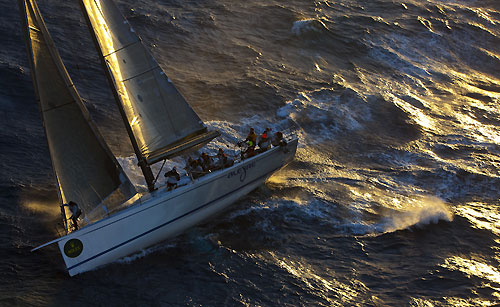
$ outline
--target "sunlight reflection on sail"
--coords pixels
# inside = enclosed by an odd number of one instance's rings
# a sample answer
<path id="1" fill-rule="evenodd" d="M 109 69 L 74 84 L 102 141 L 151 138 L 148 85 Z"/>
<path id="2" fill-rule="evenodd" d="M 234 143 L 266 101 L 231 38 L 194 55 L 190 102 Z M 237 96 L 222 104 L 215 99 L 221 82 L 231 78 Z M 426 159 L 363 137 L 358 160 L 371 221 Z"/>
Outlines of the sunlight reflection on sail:
<path id="1" fill-rule="evenodd" d="M 138 121 L 138 117 L 136 117 L 138 116 L 134 117 L 130 124 L 132 126 L 134 126 Z"/>
<path id="2" fill-rule="evenodd" d="M 96 36 L 101 46 L 103 54 L 108 64 L 113 75 L 117 92 L 121 98 L 121 102 L 129 120 L 134 114 L 138 114 L 128 94 L 128 92 L 123 82 L 124 78 L 120 68 L 119 60 L 115 51 L 121 48 L 115 48 L 112 34 L 108 25 L 102 14 L 102 8 L 101 1 L 96 0 L 91 3 L 87 3 L 86 8 L 93 11 L 88 13 L 89 18 L 93 18 L 98 26 L 93 29 L 96 31 Z M 139 145 L 146 147 L 146 145 L 140 125 L 134 125 L 139 121 L 137 116 L 130 122 L 130 126 L 133 127 L 134 135 Z M 147 148 L 140 148 L 144 152 Z"/>

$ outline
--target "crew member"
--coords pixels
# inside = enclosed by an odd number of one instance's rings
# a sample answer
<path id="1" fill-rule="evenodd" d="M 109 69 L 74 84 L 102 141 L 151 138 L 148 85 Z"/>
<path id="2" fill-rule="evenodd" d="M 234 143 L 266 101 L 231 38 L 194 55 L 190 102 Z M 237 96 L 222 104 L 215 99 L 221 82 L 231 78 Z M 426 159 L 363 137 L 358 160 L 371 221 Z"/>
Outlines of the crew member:
<path id="1" fill-rule="evenodd" d="M 257 135 L 255 132 L 254 128 L 250 128 L 250 129 L 249 133 L 244 141 L 246 142 L 249 147 L 255 146 L 256 145 Z"/>
<path id="2" fill-rule="evenodd" d="M 78 230 L 78 219 L 82 212 L 81 210 L 75 202 L 71 201 L 68 202 L 70 203 L 61 205 L 61 207 L 68 207 L 70 211 L 72 214 L 70 218 L 68 218 L 72 221 L 74 230 Z"/>
<path id="3" fill-rule="evenodd" d="M 221 169 L 229 167 L 233 165 L 234 163 L 234 161 L 232 159 L 228 158 L 223 149 L 221 148 L 220 147 L 216 156 L 217 160 L 216 169 Z"/>
<path id="4" fill-rule="evenodd" d="M 167 190 L 169 191 L 174 189 L 177 187 L 177 183 L 180 179 L 180 176 L 177 171 L 175 165 L 170 171 L 166 172 L 164 176 L 167 178 Z"/>
<path id="5" fill-rule="evenodd" d="M 223 160 L 225 155 L 224 151 L 221 147 L 220 149 L 219 147 L 217 155 L 215 156 L 217 159 L 214 169 L 217 170 L 224 168 L 224 164 Z"/>
<path id="6" fill-rule="evenodd" d="M 255 146 L 249 146 L 246 150 L 241 153 L 241 158 L 242 160 L 248 158 L 250 158 L 258 154 L 257 153 L 255 150 Z"/>
<path id="7" fill-rule="evenodd" d="M 212 157 L 210 156 L 206 153 L 202 153 L 201 158 L 201 164 L 202 168 L 205 173 L 211 172 L 214 168 L 214 163 Z"/>
<path id="8" fill-rule="evenodd" d="M 282 132 L 279 131 L 274 134 L 271 142 L 274 147 L 281 146 L 286 146 L 287 144 L 285 140 L 284 141 Z"/>
<path id="9" fill-rule="evenodd" d="M 228 155 L 224 154 L 223 158 L 222 162 L 223 160 L 223 167 L 225 168 L 230 167 L 234 165 L 234 160 L 226 156 Z"/>
<path id="10" fill-rule="evenodd" d="M 193 160 L 190 171 L 190 176 L 191 174 L 192 179 L 196 179 L 202 176 L 203 175 L 203 171 L 200 160 L 202 159 L 196 159 L 198 160 Z"/>
<path id="11" fill-rule="evenodd" d="M 271 130 L 270 128 L 266 128 L 266 129 L 262 134 L 259 139 L 258 146 L 259 144 L 259 152 L 263 152 L 270 148 L 271 144 L 271 137 L 270 132 L 271 134 Z"/>

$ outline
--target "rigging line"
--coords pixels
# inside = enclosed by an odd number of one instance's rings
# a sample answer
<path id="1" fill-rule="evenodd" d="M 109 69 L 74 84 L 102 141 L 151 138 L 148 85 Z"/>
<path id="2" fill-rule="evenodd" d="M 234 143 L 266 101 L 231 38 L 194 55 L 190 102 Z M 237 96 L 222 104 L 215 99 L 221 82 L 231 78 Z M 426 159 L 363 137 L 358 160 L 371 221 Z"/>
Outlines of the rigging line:
<path id="1" fill-rule="evenodd" d="M 159 176 L 165 164 L 167 159 L 165 159 L 160 169 L 160 170 L 157 175 L 153 182 L 154 185 L 156 183 Z"/>

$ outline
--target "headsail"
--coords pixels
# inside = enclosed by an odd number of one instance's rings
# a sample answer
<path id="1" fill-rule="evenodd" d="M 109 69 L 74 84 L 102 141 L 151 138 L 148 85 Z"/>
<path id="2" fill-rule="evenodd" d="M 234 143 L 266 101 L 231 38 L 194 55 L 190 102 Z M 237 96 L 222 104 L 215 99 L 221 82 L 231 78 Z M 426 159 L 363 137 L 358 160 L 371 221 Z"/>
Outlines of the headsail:
<path id="1" fill-rule="evenodd" d="M 138 156 L 144 158 L 148 165 L 163 159 L 173 157 L 191 148 L 202 146 L 218 135 L 218 131 L 209 131 L 172 83 L 120 12 L 112 0 L 81 0 L 84 15 L 87 19 L 109 75 L 125 115 L 124 119 L 132 134 L 132 142 L 136 142 Z"/>
<path id="2" fill-rule="evenodd" d="M 26 45 L 29 57 L 34 87 L 42 116 L 50 154 L 59 189 L 60 201 L 65 203 L 71 200 L 77 203 L 83 211 L 88 222 L 93 222 L 100 219 L 137 193 L 135 189 L 109 149 L 96 128 L 90 121 L 89 115 L 78 94 L 64 66 L 45 25 L 38 8 L 34 0 L 18 0 Z"/>

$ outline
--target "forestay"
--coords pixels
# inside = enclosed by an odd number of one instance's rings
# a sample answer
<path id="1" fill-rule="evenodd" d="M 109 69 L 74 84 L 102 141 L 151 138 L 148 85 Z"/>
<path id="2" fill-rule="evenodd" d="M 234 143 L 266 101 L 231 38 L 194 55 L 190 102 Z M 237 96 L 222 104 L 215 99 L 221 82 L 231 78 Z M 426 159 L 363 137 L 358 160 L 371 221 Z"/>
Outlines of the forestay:
<path id="1" fill-rule="evenodd" d="M 164 158 L 170 158 L 194 147 L 198 147 L 205 144 L 220 133 L 214 131 L 208 131 L 205 126 L 142 43 L 142 42 L 111 0 L 81 0 L 84 13 L 93 31 L 94 37 L 103 58 L 105 67 L 108 71 L 126 117 L 125 121 L 130 127 L 139 151 L 138 155 L 144 157 L 150 165 Z"/>
<path id="2" fill-rule="evenodd" d="M 22 16 L 24 34 L 29 57 L 33 82 L 41 113 L 48 142 L 49 150 L 60 193 L 60 201 L 65 203 L 71 200 L 76 202 L 83 211 L 87 221 L 92 222 L 100 219 L 130 198 L 137 192 L 119 165 L 94 125 L 89 122 L 90 118 L 87 110 L 83 104 L 66 70 L 44 23 L 37 6 L 33 0 L 19 0 L 20 12 Z"/>

